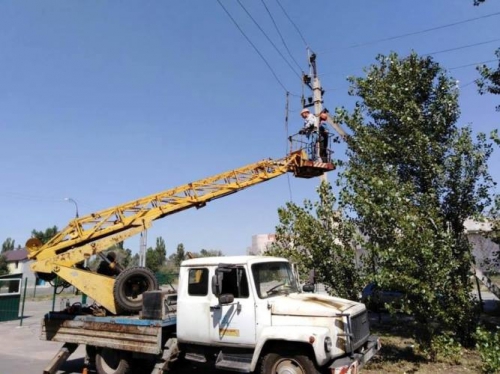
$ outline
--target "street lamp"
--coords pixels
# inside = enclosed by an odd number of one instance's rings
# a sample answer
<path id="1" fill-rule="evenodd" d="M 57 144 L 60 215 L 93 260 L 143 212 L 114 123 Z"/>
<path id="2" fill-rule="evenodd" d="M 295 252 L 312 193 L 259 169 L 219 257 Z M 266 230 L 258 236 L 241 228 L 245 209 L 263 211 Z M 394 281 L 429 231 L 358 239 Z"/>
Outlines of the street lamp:
<path id="1" fill-rule="evenodd" d="M 74 199 L 66 197 L 66 198 L 63 199 L 66 201 L 71 202 L 75 205 L 76 211 L 76 218 L 79 218 L 78 208 L 78 204 L 77 203 Z"/>

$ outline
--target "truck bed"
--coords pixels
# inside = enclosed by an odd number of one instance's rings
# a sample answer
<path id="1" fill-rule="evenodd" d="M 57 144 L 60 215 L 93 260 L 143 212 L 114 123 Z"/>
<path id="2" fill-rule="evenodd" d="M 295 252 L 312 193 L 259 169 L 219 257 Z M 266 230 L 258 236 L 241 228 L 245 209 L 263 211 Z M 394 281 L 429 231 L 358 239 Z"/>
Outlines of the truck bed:
<path id="1" fill-rule="evenodd" d="M 50 312 L 45 315 L 42 321 L 41 340 L 54 341 L 66 343 L 72 343 L 89 345 L 149 354 L 160 354 L 167 338 L 175 331 L 176 323 L 176 314 L 170 314 L 162 320 L 142 319 L 136 316 L 98 317 L 90 315 L 74 315 L 57 312 Z"/>

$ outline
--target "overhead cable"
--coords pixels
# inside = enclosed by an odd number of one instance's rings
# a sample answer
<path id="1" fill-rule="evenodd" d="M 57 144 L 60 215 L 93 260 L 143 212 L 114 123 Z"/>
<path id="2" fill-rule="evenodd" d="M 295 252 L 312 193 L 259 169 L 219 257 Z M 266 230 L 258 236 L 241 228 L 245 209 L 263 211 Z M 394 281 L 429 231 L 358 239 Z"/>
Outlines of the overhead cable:
<path id="1" fill-rule="evenodd" d="M 319 52 L 322 53 L 328 52 L 334 50 L 342 50 L 360 47 L 376 44 L 384 42 L 403 38 L 430 32 L 462 24 L 500 15 L 500 11 L 482 16 L 468 19 L 427 29 L 409 33 L 394 36 L 366 42 L 360 43 L 345 47 L 341 48 L 330 48 L 326 50 Z"/>
<path id="2" fill-rule="evenodd" d="M 248 37 L 241 28 L 236 21 L 229 12 L 224 6 L 221 2 L 222 1 L 218 0 L 217 1 L 222 8 L 238 29 L 250 44 L 265 63 L 273 75 L 276 80 L 285 91 L 286 92 L 288 92 L 287 88 L 284 85 L 278 77 L 277 75 L 269 63 L 258 49 L 254 44 Z"/>
<path id="3" fill-rule="evenodd" d="M 479 64 L 484 64 L 492 62 L 496 62 L 499 60 L 497 59 L 493 59 L 489 60 L 478 62 L 468 64 L 454 67 L 450 68 L 447 69 L 449 70 L 453 70 L 467 67 L 476 66 L 481 65 Z"/>
<path id="4" fill-rule="evenodd" d="M 281 4 L 279 0 L 276 0 L 276 1 L 283 12 L 288 19 L 294 27 L 298 33 L 304 43 L 306 47 L 309 47 L 309 45 L 302 34 L 300 30 L 290 17 L 284 8 Z"/>
<path id="5" fill-rule="evenodd" d="M 295 59 L 289 49 L 287 44 L 286 43 L 282 34 L 279 29 L 275 20 L 266 4 L 264 0 L 261 0 L 261 1 L 267 12 L 273 23 L 276 30 L 279 35 L 284 46 L 289 55 L 295 64 L 296 64 L 300 71 L 302 71 L 302 69 L 300 65 Z"/>
<path id="6" fill-rule="evenodd" d="M 490 41 L 482 42 L 469 45 L 463 46 L 458 47 L 426 54 L 422 54 L 422 56 L 427 56 L 448 52 L 463 49 L 476 46 L 479 45 L 491 43 L 500 40 L 500 39 L 496 39 Z M 476 66 L 480 64 L 484 64 L 498 61 L 498 59 L 492 59 L 490 60 L 489 60 L 473 63 L 447 68 L 447 70 L 452 70 L 469 67 L 474 66 Z M 328 73 L 323 73 L 319 75 L 322 77 L 328 75 L 336 74 L 343 75 L 350 75 L 346 73 L 332 72 L 326 72 Z"/>
<path id="7" fill-rule="evenodd" d="M 282 58 L 287 64 L 293 72 L 297 75 L 299 79 L 302 79 L 301 75 L 297 73 L 295 69 L 293 67 L 277 47 L 267 34 L 253 17 L 249 12 L 243 5 L 240 0 L 236 0 L 240 6 L 246 13 L 253 22 L 263 34 Z M 300 65 L 299 68 L 300 70 Z"/>
<path id="8" fill-rule="evenodd" d="M 447 52 L 459 50 L 463 49 L 477 46 L 492 43 L 500 40 L 500 38 L 499 38 L 488 41 L 482 42 L 467 45 L 453 48 L 439 51 L 428 53 L 423 54 L 422 56 L 434 55 Z"/>

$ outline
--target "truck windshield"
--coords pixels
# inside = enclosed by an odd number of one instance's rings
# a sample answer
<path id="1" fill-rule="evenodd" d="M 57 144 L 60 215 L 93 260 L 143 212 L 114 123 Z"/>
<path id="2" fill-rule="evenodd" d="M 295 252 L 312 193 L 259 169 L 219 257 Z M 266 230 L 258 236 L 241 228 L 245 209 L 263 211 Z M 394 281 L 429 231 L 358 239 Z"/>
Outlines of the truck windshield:
<path id="1" fill-rule="evenodd" d="M 298 288 L 290 264 L 287 262 L 270 262 L 266 263 L 260 263 L 252 265 L 252 272 L 258 296 L 263 299 L 282 294 L 286 294 L 298 292 Z"/>

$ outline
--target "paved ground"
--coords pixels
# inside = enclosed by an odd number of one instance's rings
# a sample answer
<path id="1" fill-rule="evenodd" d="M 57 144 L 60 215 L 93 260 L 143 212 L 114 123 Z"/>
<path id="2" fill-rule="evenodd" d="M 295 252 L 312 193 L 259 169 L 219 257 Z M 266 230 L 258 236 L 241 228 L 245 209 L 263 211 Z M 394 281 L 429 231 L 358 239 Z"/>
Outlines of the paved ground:
<path id="1" fill-rule="evenodd" d="M 1 346 L 0 351 L 0 374 L 42 373 L 43 370 L 62 345 L 61 343 L 43 341 L 39 340 L 41 324 L 41 319 L 46 312 L 52 309 L 52 300 L 46 301 L 26 301 L 25 308 L 25 317 L 22 322 L 22 326 L 20 326 L 20 320 L 1 322 L 0 325 Z M 81 373 L 81 366 L 83 361 L 84 349 L 80 347 L 72 356 L 63 370 L 57 373 Z M 75 302 L 82 300 L 78 296 L 69 300 Z M 59 309 L 58 302 L 54 308 Z"/>
<path id="2" fill-rule="evenodd" d="M 0 374 L 20 374 L 25 373 L 40 374 L 57 352 L 62 345 L 61 343 L 44 341 L 39 340 L 41 317 L 52 308 L 52 300 L 46 301 L 27 301 L 25 307 L 25 317 L 20 327 L 20 320 L 5 322 L 0 322 Z M 76 374 L 82 372 L 83 359 L 85 352 L 83 347 L 79 347 L 57 373 L 62 374 Z M 498 299 L 490 293 L 482 293 L 484 304 L 486 310 L 498 307 Z M 208 374 L 209 371 L 201 369 L 182 367 L 176 373 Z M 76 296 L 69 298 L 71 303 L 81 301 L 81 297 Z M 59 298 L 55 305 L 55 310 L 59 310 L 61 303 Z M 210 371 L 210 373 L 227 373 L 220 371 Z"/>

